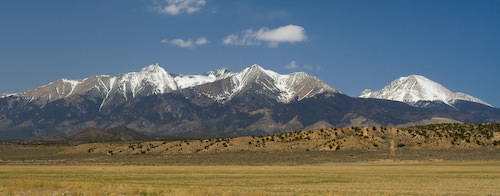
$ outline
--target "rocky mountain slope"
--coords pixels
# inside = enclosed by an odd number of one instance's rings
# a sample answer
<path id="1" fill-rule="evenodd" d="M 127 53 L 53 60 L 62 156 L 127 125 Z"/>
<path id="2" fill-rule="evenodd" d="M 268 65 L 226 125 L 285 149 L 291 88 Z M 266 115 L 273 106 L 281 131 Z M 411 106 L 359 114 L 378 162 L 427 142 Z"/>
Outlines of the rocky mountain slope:
<path id="1" fill-rule="evenodd" d="M 106 128 L 124 126 L 148 135 L 196 138 L 251 135 L 265 135 L 284 132 L 292 130 L 356 126 L 405 126 L 419 124 L 446 122 L 470 122 L 475 123 L 500 122 L 500 110 L 472 100 L 456 99 L 447 102 L 453 105 L 442 104 L 434 107 L 415 107 L 401 102 L 379 99 L 353 98 L 343 94 L 313 76 L 302 72 L 283 75 L 263 68 L 257 65 L 253 65 L 239 72 L 233 72 L 223 69 L 199 75 L 182 75 L 170 74 L 158 65 L 150 65 L 137 72 L 126 73 L 115 76 L 100 75 L 78 80 L 62 79 L 25 92 L 6 95 L 0 99 L 0 139 L 9 139 L 51 136 L 66 136 L 77 130 L 89 127 Z M 401 91 L 412 86 L 402 85 Z"/>
<path id="2" fill-rule="evenodd" d="M 258 65 L 253 65 L 238 73 L 233 73 L 225 69 L 213 71 L 200 75 L 174 75 L 170 74 L 157 64 L 144 67 L 138 72 L 125 73 L 117 76 L 99 75 L 78 80 L 62 79 L 55 81 L 43 86 L 19 93 L 11 94 L 12 96 L 21 97 L 30 101 L 34 101 L 41 105 L 57 100 L 75 96 L 89 94 L 96 98 L 102 99 L 100 107 L 101 108 L 110 102 L 115 105 L 124 103 L 137 97 L 168 93 L 179 90 L 216 82 L 220 80 L 225 80 L 210 86 L 217 86 L 217 88 L 205 86 L 197 88 L 201 93 L 216 101 L 223 102 L 228 100 L 238 94 L 246 91 L 252 88 L 257 89 L 260 93 L 269 95 L 280 102 L 287 103 L 291 101 L 295 98 L 299 100 L 305 98 L 311 97 L 319 93 L 326 92 L 337 92 L 336 90 L 311 75 L 302 72 L 285 75 L 281 75 L 275 72 L 264 69 Z M 252 84 L 257 84 L 256 88 Z"/>

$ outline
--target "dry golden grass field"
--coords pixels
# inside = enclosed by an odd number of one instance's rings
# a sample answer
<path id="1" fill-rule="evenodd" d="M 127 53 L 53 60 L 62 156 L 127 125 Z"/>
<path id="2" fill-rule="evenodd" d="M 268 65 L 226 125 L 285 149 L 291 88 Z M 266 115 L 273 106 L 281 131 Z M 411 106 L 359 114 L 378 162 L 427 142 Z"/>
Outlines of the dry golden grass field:
<path id="1" fill-rule="evenodd" d="M 316 165 L 288 166 L 124 166 L 82 165 L 64 166 L 6 165 L 0 166 L 0 195 L 500 195 L 500 162 L 451 162 L 429 163 L 410 163 L 373 162 L 369 163 Z"/>
<path id="2" fill-rule="evenodd" d="M 0 195 L 90 195 L 300 195 L 500 195 L 500 124 L 477 125 L 461 124 L 442 124 L 409 128 L 365 127 L 337 128 L 283 133 L 278 135 L 245 137 L 180 140 L 85 142 L 7 141 L 0 143 Z"/>

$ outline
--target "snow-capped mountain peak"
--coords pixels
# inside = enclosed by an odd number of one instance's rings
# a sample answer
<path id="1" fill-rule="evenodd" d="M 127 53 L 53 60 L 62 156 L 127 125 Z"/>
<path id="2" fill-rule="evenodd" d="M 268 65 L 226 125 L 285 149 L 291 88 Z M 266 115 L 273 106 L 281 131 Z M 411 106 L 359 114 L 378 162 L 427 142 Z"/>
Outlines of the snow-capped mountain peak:
<path id="1" fill-rule="evenodd" d="M 267 75 L 267 74 L 263 68 L 256 64 L 246 68 L 242 71 L 236 74 L 235 76 L 238 82 L 239 82 L 243 83 L 253 79 L 253 78 L 258 77 L 264 74 Z"/>
<path id="2" fill-rule="evenodd" d="M 239 92 L 249 85 L 249 84 L 254 82 L 262 84 L 270 90 L 277 91 L 287 91 L 287 89 L 280 89 L 281 85 L 278 85 L 288 76 L 284 75 L 281 75 L 275 72 L 268 70 L 263 69 L 260 65 L 255 64 L 246 68 L 242 71 L 236 74 L 232 79 L 232 81 L 235 86 L 232 93 L 233 95 Z"/>
<path id="3" fill-rule="evenodd" d="M 235 75 L 235 76 L 239 83 L 240 82 L 244 82 L 252 80 L 256 78 L 257 77 L 264 75 L 270 75 L 267 73 L 270 73 L 272 75 L 276 75 L 277 73 L 271 71 L 265 70 L 260 66 L 256 64 L 246 68 L 240 72 Z"/>
<path id="4" fill-rule="evenodd" d="M 267 70 L 256 64 L 253 65 L 243 70 L 228 77 L 230 86 L 224 86 L 223 89 L 215 90 L 212 87 L 210 91 L 206 91 L 204 94 L 218 101 L 227 101 L 244 92 L 248 92 L 262 94 L 275 98 L 279 102 L 288 103 L 294 100 L 299 100 L 311 97 L 317 94 L 325 92 L 338 92 L 315 77 L 305 73 L 295 73 L 283 75 L 273 71 Z"/>
<path id="5" fill-rule="evenodd" d="M 413 105 L 420 101 L 440 101 L 451 106 L 457 100 L 462 100 L 479 103 L 490 106 L 489 104 L 479 99 L 463 93 L 455 93 L 444 87 L 440 84 L 433 81 L 423 76 L 417 75 L 410 75 L 410 76 L 398 78 L 382 89 L 378 91 L 372 91 L 368 89 L 363 91 L 360 97 L 365 98 L 372 98 L 385 99 L 404 102 Z"/>
<path id="6" fill-rule="evenodd" d="M 157 73 L 155 72 L 168 73 L 158 64 L 153 64 L 148 66 L 147 66 L 141 69 L 140 72 L 147 73 Z"/>
<path id="7" fill-rule="evenodd" d="M 161 67 L 157 64 L 153 64 L 155 65 L 150 65 L 143 68 L 138 72 L 133 72 L 125 74 L 119 75 L 117 79 L 120 88 L 125 92 L 129 89 L 132 93 L 132 97 L 135 97 L 135 95 L 144 91 L 147 91 L 146 94 L 153 93 L 151 94 L 156 94 L 168 92 L 179 89 L 173 77 Z M 152 89 L 146 89 L 149 85 Z"/>

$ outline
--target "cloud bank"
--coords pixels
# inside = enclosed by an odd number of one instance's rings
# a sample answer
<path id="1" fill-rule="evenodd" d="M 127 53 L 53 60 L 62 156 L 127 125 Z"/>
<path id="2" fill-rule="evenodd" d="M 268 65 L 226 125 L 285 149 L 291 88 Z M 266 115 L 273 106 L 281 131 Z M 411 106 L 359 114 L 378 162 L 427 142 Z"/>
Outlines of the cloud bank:
<path id="1" fill-rule="evenodd" d="M 246 30 L 239 34 L 231 34 L 227 36 L 223 39 L 223 44 L 227 45 L 244 46 L 260 45 L 264 42 L 270 47 L 278 47 L 280 43 L 291 43 L 302 42 L 308 39 L 304 28 L 300 26 L 289 24 L 291 25 L 282 26 L 275 29 L 271 29 L 264 27 L 256 31 L 250 29 Z"/>
<path id="2" fill-rule="evenodd" d="M 165 40 L 161 40 L 161 43 L 169 44 L 177 46 L 184 48 L 194 48 L 197 46 L 204 45 L 209 43 L 207 39 L 205 37 L 201 37 L 194 41 L 191 39 L 184 40 L 179 38 L 180 39 L 169 40 L 171 41 L 164 39 Z"/>
<path id="3" fill-rule="evenodd" d="M 152 8 L 159 13 L 163 14 L 176 15 L 183 13 L 191 14 L 192 13 L 200 11 L 201 8 L 206 4 L 206 0 L 156 0 L 152 2 L 156 5 Z"/>

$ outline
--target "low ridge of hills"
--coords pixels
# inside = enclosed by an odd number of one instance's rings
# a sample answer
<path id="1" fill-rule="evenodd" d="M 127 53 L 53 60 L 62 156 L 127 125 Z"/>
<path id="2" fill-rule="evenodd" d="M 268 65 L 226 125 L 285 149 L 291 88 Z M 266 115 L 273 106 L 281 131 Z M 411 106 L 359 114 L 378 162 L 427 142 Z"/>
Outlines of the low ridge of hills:
<path id="1" fill-rule="evenodd" d="M 479 99 L 463 93 L 455 93 L 422 76 L 412 76 L 400 78 L 380 91 L 365 91 L 361 98 L 351 97 L 344 94 L 313 76 L 303 72 L 280 74 L 257 65 L 253 65 L 239 72 L 232 72 L 222 69 L 199 75 L 170 74 L 157 64 L 144 67 L 138 72 L 125 73 L 116 76 L 100 75 L 78 80 L 62 79 L 21 93 L 5 94 L 0 96 L 0 140 L 5 140 L 42 137 L 65 137 L 86 128 L 93 127 L 100 129 L 107 129 L 120 126 L 139 131 L 143 134 L 156 137 L 197 138 L 209 138 L 266 135 L 278 134 L 292 130 L 307 130 L 334 127 L 395 126 L 407 126 L 434 123 L 456 122 L 471 123 L 500 123 L 500 109 L 495 108 Z"/>
<path id="2" fill-rule="evenodd" d="M 63 153 L 99 154 L 118 155 L 158 154 L 162 155 L 177 154 L 204 153 L 233 152 L 285 152 L 320 151 L 367 150 L 386 149 L 390 153 L 399 149 L 428 150 L 487 149 L 500 149 L 500 124 L 471 124 L 450 123 L 446 124 L 434 124 L 422 126 L 414 126 L 406 128 L 382 127 L 360 127 L 332 128 L 303 131 L 288 132 L 274 135 L 218 138 L 190 140 L 156 141 L 140 141 L 128 143 L 87 143 L 78 145 L 69 149 Z"/>

